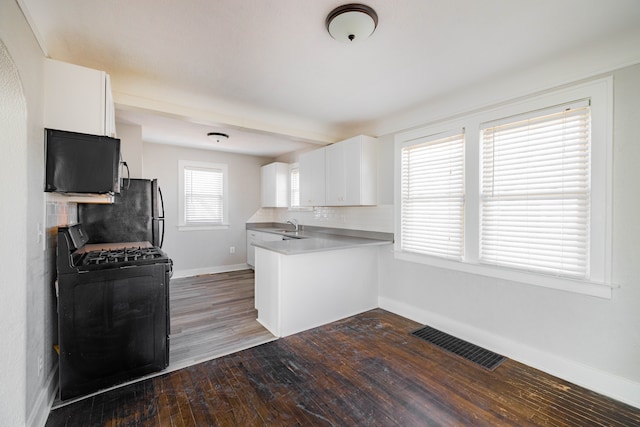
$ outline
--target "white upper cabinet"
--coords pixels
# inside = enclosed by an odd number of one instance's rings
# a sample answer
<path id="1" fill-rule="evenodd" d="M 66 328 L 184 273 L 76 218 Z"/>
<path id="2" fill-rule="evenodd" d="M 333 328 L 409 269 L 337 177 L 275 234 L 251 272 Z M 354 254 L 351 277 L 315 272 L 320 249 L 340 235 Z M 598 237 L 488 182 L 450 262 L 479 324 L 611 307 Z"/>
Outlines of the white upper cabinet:
<path id="1" fill-rule="evenodd" d="M 50 59 L 45 59 L 44 102 L 44 127 L 49 128 L 96 135 L 104 135 L 114 137 L 116 133 L 114 106 L 109 77 L 105 72 Z"/>
<path id="2" fill-rule="evenodd" d="M 289 165 L 286 163 L 275 162 L 261 167 L 261 207 L 288 207 L 288 183 Z"/>
<path id="3" fill-rule="evenodd" d="M 325 148 L 321 148 L 301 154 L 299 158 L 300 194 L 300 206 L 325 206 Z"/>
<path id="4" fill-rule="evenodd" d="M 326 147 L 326 206 L 377 205 L 377 147 L 376 138 L 360 135 L 334 144 Z"/>

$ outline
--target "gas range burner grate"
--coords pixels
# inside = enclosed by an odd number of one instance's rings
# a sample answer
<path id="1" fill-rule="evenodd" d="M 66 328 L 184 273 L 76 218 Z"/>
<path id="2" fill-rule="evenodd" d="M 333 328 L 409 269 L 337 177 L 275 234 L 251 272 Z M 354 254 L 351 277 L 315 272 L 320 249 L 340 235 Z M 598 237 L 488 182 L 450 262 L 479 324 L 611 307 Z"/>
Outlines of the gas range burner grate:
<path id="1" fill-rule="evenodd" d="M 144 248 L 138 247 L 136 248 L 129 248 L 114 250 L 98 250 L 89 252 L 83 257 L 82 265 L 99 265 L 126 262 L 131 262 L 156 259 L 163 257 L 164 253 L 157 248 L 153 247 L 149 248 Z"/>

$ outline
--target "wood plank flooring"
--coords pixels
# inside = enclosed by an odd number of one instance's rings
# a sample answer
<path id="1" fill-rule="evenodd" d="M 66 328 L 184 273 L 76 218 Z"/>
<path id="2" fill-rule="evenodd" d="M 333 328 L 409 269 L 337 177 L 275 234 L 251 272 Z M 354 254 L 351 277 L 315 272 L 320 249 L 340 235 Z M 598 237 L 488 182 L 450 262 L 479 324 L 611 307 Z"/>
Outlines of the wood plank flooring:
<path id="1" fill-rule="evenodd" d="M 169 367 L 161 373 L 151 374 L 135 381 L 151 378 L 163 373 L 170 372 L 198 363 L 248 348 L 274 340 L 274 336 L 256 321 L 257 311 L 254 306 L 254 270 L 237 271 L 170 280 L 170 320 L 171 324 L 170 357 Z M 53 404 L 54 409 L 86 398 L 82 397 L 63 402 L 58 399 Z"/>
<path id="2" fill-rule="evenodd" d="M 455 356 L 408 334 L 420 325 L 379 308 L 347 319 L 101 394 L 53 411 L 46 426 L 375 426 L 640 426 L 640 410 L 609 399 L 511 360 L 507 360 L 494 371 L 488 371 L 464 359 Z"/>
<path id="3" fill-rule="evenodd" d="M 257 311 L 254 307 L 254 274 L 253 269 L 178 279 L 172 279 L 170 285 L 171 327 L 170 356 L 170 370 L 178 369 L 270 341 L 276 338 L 256 321 Z"/>

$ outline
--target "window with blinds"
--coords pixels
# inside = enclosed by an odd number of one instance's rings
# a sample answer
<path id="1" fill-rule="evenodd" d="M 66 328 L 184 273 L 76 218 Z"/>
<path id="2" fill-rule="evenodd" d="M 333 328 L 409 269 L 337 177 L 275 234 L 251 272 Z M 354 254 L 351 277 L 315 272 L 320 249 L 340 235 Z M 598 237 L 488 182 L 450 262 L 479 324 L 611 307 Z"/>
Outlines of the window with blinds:
<path id="1" fill-rule="evenodd" d="M 209 224 L 222 224 L 224 221 L 224 182 L 225 176 L 223 169 L 214 169 L 199 167 L 185 166 L 183 170 L 184 176 L 184 221 L 185 225 Z"/>
<path id="2" fill-rule="evenodd" d="M 300 207 L 300 186 L 299 171 L 299 167 L 291 167 L 290 172 L 290 208 L 296 208 Z"/>
<path id="3" fill-rule="evenodd" d="M 480 233 L 480 262 L 484 263 L 573 278 L 589 278 L 590 170 L 590 106 L 585 101 L 481 125 L 481 210 Z"/>
<path id="4" fill-rule="evenodd" d="M 459 260 L 463 257 L 464 172 L 464 131 L 458 131 L 448 134 L 440 134 L 434 137 L 423 138 L 403 144 L 401 152 L 401 249 L 404 251 Z"/>

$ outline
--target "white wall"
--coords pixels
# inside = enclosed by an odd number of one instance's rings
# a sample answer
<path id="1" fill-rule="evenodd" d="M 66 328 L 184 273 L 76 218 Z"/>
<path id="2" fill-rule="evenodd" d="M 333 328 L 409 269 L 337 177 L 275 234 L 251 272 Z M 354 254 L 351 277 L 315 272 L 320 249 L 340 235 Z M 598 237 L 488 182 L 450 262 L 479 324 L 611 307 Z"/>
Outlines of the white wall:
<path id="1" fill-rule="evenodd" d="M 246 268 L 246 222 L 260 206 L 260 166 L 269 163 L 269 159 L 258 157 L 148 143 L 144 142 L 143 147 L 144 169 L 144 178 L 157 178 L 164 196 L 166 216 L 166 229 L 164 249 L 173 260 L 176 277 L 222 271 L 241 268 Z M 230 228 L 223 230 L 189 231 L 178 231 L 178 160 L 191 160 L 195 161 L 227 164 L 229 176 L 229 216 Z M 236 249 L 235 254 L 230 254 L 229 249 L 233 245 Z"/>
<path id="2" fill-rule="evenodd" d="M 52 387 L 57 359 L 52 347 L 56 334 L 55 312 L 50 264 L 51 252 L 47 247 L 44 189 L 44 138 L 42 122 L 43 55 L 16 2 L 4 1 L 0 3 L 0 39 L 7 49 L 9 61 L 15 64 L 14 70 L 7 68 L 6 56 L 2 66 L 3 81 L 17 80 L 23 97 L 20 108 L 13 98 L 5 96 L 14 84 L 2 85 L 1 104 L 10 110 L 1 114 L 0 134 L 2 139 L 3 165 L 1 169 L 0 186 L 2 196 L 0 252 L 4 267 L 2 275 L 2 297 L 0 301 L 0 336 L 5 347 L 0 356 L 1 377 L 0 386 L 0 412 L 2 425 L 42 424 L 46 418 L 52 397 Z M 38 358 L 42 358 L 43 369 L 39 373 Z"/>
<path id="3" fill-rule="evenodd" d="M 0 4 L 0 40 L 7 47 L 9 62 L 14 63 L 14 70 L 9 69 L 5 60 L 0 73 L 5 81 L 10 81 L 15 77 L 22 93 L 23 113 L 10 96 L 4 96 L 13 86 L 1 84 L 0 104 L 10 109 L 0 115 L 0 137 L 2 142 L 3 166 L 0 170 L 0 189 L 2 196 L 0 220 L 0 254 L 4 267 L 2 275 L 2 297 L 0 301 L 0 337 L 6 346 L 0 357 L 0 425 L 23 426 L 38 426 L 44 424 L 55 395 L 58 357 L 53 348 L 57 340 L 57 319 L 54 287 L 56 235 L 57 225 L 75 221 L 77 206 L 61 201 L 46 201 L 44 190 L 44 134 L 42 110 L 44 56 L 16 2 L 3 0 Z"/>
<path id="4" fill-rule="evenodd" d="M 0 301 L 0 331 L 3 342 L 11 343 L 12 351 L 3 351 L 0 355 L 0 376 L 2 380 L 0 391 L 0 416 L 11 425 L 21 425 L 25 423 L 25 403 L 26 381 L 25 373 L 26 327 L 26 245 L 23 241 L 23 232 L 26 221 L 27 203 L 22 195 L 26 190 L 26 160 L 27 116 L 26 103 L 16 67 L 5 45 L 0 40 L 0 148 L 7 163 L 0 171 L 3 203 L 0 209 L 0 233 L 2 237 L 0 251 L 5 266 L 2 279 L 3 297 Z M 12 182 L 16 177 L 20 182 L 15 189 L 5 183 Z M 17 241 L 21 243 L 10 244 Z"/>
<path id="5" fill-rule="evenodd" d="M 116 125 L 117 136 L 121 141 L 121 156 L 123 161 L 128 165 L 131 178 L 143 178 L 143 155 L 142 130 L 141 126 L 128 124 L 117 122 Z M 126 177 L 126 169 L 122 169 L 123 177 Z"/>
<path id="6" fill-rule="evenodd" d="M 382 306 L 423 323 L 427 323 L 534 366 L 628 402 L 640 407 L 640 280 L 640 196 L 639 191 L 640 165 L 640 65 L 614 71 L 614 191 L 613 279 L 621 288 L 613 290 L 613 299 L 603 299 L 436 268 L 394 259 L 392 251 L 382 251 L 380 259 L 380 299 Z M 393 162 L 393 156 L 386 156 L 384 161 Z"/>

